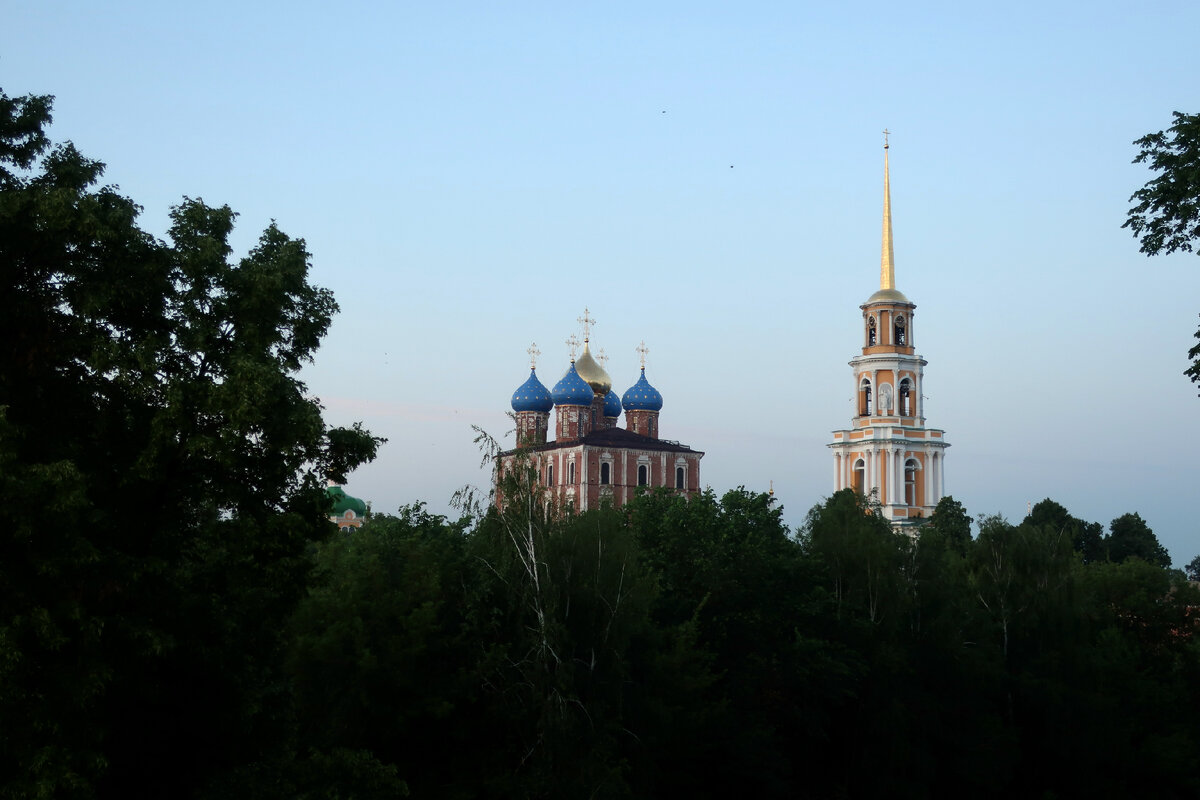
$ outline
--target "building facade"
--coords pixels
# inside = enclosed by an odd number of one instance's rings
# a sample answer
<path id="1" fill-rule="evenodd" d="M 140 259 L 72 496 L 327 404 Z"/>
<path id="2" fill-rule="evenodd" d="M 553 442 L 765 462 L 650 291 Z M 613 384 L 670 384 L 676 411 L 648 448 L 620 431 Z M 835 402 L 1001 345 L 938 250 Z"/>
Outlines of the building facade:
<path id="1" fill-rule="evenodd" d="M 577 360 L 573 354 L 565 375 L 550 391 L 536 376 L 536 363 L 531 363 L 531 375 L 513 394 L 511 405 L 516 421 L 517 447 L 498 455 L 496 504 L 504 506 L 503 477 L 522 467 L 543 490 L 547 504 L 583 511 L 606 504 L 623 505 L 635 496 L 639 488 L 664 487 L 690 496 L 700 490 L 700 461 L 704 454 L 685 445 L 660 437 L 659 418 L 663 403 L 662 395 L 648 382 L 645 373 L 645 344 L 637 348 L 643 360 L 639 379 L 620 397 L 613 391 L 611 378 L 590 352 L 588 325 L 593 322 L 585 309 L 583 351 Z M 554 440 L 548 440 L 551 412 L 554 416 Z M 530 356 L 536 357 L 536 346 L 530 347 Z M 619 424 L 622 411 L 625 416 L 624 428 Z"/>
<path id="2" fill-rule="evenodd" d="M 880 503 L 883 515 L 897 527 L 917 524 L 931 513 L 944 493 L 944 458 L 947 445 L 944 430 L 927 427 L 923 404 L 923 370 L 927 363 L 915 350 L 914 312 L 917 306 L 896 288 L 892 232 L 888 146 L 885 142 L 884 202 L 880 286 L 862 305 L 862 339 L 860 353 L 850 360 L 854 384 L 854 408 L 850 428 L 833 432 L 834 490 L 850 488 L 862 494 L 871 495 Z"/>

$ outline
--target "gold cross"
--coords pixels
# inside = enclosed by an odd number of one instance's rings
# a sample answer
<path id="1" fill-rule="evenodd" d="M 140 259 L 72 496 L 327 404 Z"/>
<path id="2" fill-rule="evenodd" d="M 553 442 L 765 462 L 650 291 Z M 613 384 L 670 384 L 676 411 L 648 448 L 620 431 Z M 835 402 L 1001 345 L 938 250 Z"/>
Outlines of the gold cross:
<path id="1" fill-rule="evenodd" d="M 607 366 L 608 357 L 603 347 L 598 350 L 597 359 L 603 367 Z"/>
<path id="2" fill-rule="evenodd" d="M 649 351 L 643 340 L 635 350 L 639 353 L 642 371 L 645 367 L 646 357 Z"/>
<path id="3" fill-rule="evenodd" d="M 527 350 L 530 357 L 531 365 L 531 369 L 535 369 L 537 357 L 542 353 L 537 347 L 536 343 L 534 341 Z"/>
<path id="4" fill-rule="evenodd" d="M 576 320 L 583 326 L 584 342 L 589 342 L 590 326 L 596 323 L 595 319 L 590 317 L 588 308 L 585 307 L 584 315 Z"/>
<path id="5" fill-rule="evenodd" d="M 576 355 L 576 351 L 579 345 L 579 340 L 573 333 L 565 342 L 569 348 L 571 361 L 574 362 Z"/>
<path id="6" fill-rule="evenodd" d="M 885 150 L 889 148 L 888 137 L 890 135 L 890 131 L 885 128 L 883 131 L 885 138 Z"/>

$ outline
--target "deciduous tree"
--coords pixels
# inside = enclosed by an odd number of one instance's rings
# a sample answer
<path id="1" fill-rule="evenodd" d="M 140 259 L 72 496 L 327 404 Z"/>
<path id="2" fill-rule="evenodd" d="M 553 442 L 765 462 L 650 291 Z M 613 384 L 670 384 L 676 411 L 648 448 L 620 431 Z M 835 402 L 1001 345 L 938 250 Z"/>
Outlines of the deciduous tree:
<path id="1" fill-rule="evenodd" d="M 83 157 L 71 144 L 49 147 L 50 98 L 9 98 L 0 91 L 0 293 L 7 305 L 0 323 L 0 615 L 0 794 L 52 796 L 185 796 L 206 781 L 245 762 L 268 757 L 286 744 L 287 696 L 281 681 L 281 630 L 306 583 L 306 547 L 330 534 L 322 483 L 372 456 L 378 441 L 360 429 L 328 430 L 296 371 L 310 360 L 337 307 L 330 293 L 308 283 L 309 253 L 272 223 L 246 257 L 234 261 L 228 242 L 235 214 L 188 198 L 171 212 L 170 242 L 158 241 L 137 227 L 139 207 L 110 187 L 98 186 L 104 165 Z"/>

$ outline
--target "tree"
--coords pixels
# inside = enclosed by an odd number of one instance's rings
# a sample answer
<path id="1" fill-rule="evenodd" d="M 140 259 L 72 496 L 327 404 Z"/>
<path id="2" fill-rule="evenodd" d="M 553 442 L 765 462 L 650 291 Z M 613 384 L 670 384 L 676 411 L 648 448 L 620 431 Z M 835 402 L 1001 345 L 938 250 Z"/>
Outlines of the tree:
<path id="1" fill-rule="evenodd" d="M 1196 555 L 1184 568 L 1187 579 L 1194 582 L 1200 582 L 1200 555 Z"/>
<path id="2" fill-rule="evenodd" d="M 1134 145 L 1141 148 L 1133 163 L 1147 163 L 1150 169 L 1158 174 L 1129 198 L 1136 203 L 1129 211 L 1124 224 L 1141 243 L 1140 251 L 1152 255 L 1177 251 L 1192 252 L 1194 241 L 1200 237 L 1200 114 L 1185 114 L 1175 110 L 1173 125 L 1165 131 L 1149 134 L 1135 141 Z"/>
<path id="3" fill-rule="evenodd" d="M 1129 198 L 1136 203 L 1129 211 L 1124 224 L 1141 243 L 1140 251 L 1150 255 L 1179 251 L 1192 252 L 1195 240 L 1200 237 L 1200 114 L 1187 114 L 1172 111 L 1175 122 L 1167 131 L 1159 131 L 1136 140 L 1134 144 L 1141 148 L 1133 163 L 1148 163 L 1151 170 L 1159 173 Z M 1193 383 L 1200 384 L 1200 342 L 1189 350 L 1188 356 L 1192 363 L 1185 373 Z M 1200 339 L 1200 330 L 1194 335 Z"/>
<path id="4" fill-rule="evenodd" d="M 104 165 L 85 158 L 70 144 L 49 147 L 50 97 L 9 98 L 0 91 L 0 295 L 7 301 L 0 325 L 0 561 L 0 795 L 183 796 L 243 763 L 281 756 L 287 740 L 288 696 L 281 678 L 283 625 L 305 588 L 308 546 L 330 535 L 323 484 L 373 456 L 379 442 L 360 428 L 328 429 L 296 373 L 311 358 L 337 307 L 330 292 L 308 284 L 309 253 L 272 223 L 248 256 L 233 262 L 228 241 L 236 214 L 187 198 L 171 212 L 170 242 L 158 241 L 137 227 L 139 207 L 110 187 L 97 187 Z"/>
<path id="5" fill-rule="evenodd" d="M 973 520 L 966 512 L 965 506 L 951 496 L 948 495 L 940 499 L 926 527 L 935 531 L 945 539 L 948 545 L 958 553 L 963 556 L 971 541 L 971 525 Z"/>
<path id="6" fill-rule="evenodd" d="M 1107 540 L 1109 559 L 1115 563 L 1120 563 L 1131 557 L 1136 557 L 1162 568 L 1170 568 L 1171 558 L 1166 548 L 1161 545 L 1150 527 L 1137 513 L 1127 514 L 1113 520 L 1110 525 L 1110 534 Z"/>
<path id="7" fill-rule="evenodd" d="M 1054 530 L 1069 533 L 1075 551 L 1081 554 L 1084 564 L 1103 562 L 1107 557 L 1104 540 L 1102 524 L 1086 521 L 1072 516 L 1065 507 L 1047 497 L 1032 507 L 1030 514 L 1024 519 L 1024 524 L 1036 526 L 1047 526 Z"/>

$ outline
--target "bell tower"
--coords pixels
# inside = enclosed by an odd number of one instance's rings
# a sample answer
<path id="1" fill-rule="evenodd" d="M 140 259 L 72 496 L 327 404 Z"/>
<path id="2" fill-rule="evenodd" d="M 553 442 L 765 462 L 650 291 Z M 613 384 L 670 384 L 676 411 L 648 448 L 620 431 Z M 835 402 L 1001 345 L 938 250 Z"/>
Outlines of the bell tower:
<path id="1" fill-rule="evenodd" d="M 943 463 L 946 444 L 943 430 L 927 427 L 923 404 L 923 369 L 927 362 L 916 353 L 913 322 L 916 305 L 896 288 L 890 199 L 889 146 L 885 129 L 884 195 L 880 287 L 862 306 L 862 342 L 860 352 L 849 361 L 853 375 L 854 406 L 850 429 L 833 432 L 834 440 L 830 445 L 834 458 L 835 491 L 852 487 L 856 492 L 876 496 L 885 517 L 897 527 L 913 526 L 930 515 L 944 493 Z"/>

